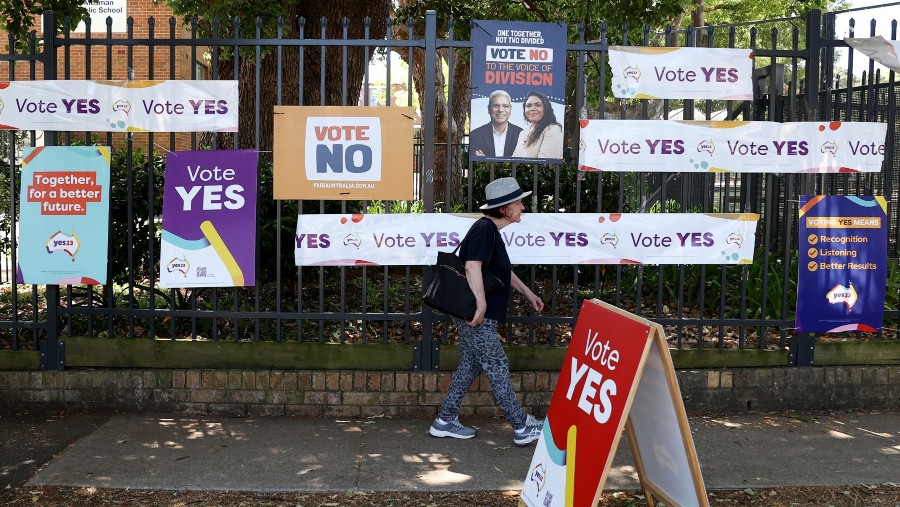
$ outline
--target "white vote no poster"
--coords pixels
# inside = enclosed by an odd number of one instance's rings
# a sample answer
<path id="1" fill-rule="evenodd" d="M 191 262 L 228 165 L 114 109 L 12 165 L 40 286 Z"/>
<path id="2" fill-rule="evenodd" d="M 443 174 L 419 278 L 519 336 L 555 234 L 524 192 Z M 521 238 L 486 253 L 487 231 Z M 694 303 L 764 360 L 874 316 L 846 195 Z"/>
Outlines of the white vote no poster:
<path id="1" fill-rule="evenodd" d="M 413 109 L 408 107 L 374 108 L 370 107 L 320 106 L 276 106 L 274 112 L 274 199 L 397 200 L 412 200 L 414 192 Z"/>
<path id="2" fill-rule="evenodd" d="M 513 264 L 751 264 L 758 214 L 677 214 L 555 213 L 523 215 L 521 222 L 504 227 L 500 232 Z M 438 251 L 452 251 L 461 241 L 478 215 L 433 214 L 299 215 L 295 240 L 295 260 L 297 265 L 434 265 Z"/>

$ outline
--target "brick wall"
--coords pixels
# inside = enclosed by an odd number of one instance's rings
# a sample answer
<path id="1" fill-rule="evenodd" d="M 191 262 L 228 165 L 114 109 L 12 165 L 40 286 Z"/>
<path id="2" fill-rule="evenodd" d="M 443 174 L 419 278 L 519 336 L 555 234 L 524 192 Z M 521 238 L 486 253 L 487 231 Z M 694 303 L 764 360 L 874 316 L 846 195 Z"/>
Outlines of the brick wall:
<path id="1" fill-rule="evenodd" d="M 227 370 L 74 369 L 61 372 L 24 372 L 0 371 L 0 405 L 10 410 L 40 408 L 54 410 L 200 413 L 239 416 L 279 415 L 302 416 L 365 417 L 376 415 L 429 418 L 434 416 L 449 384 L 451 372 L 426 372 Z M 748 411 L 863 409 L 900 409 L 900 366 L 854 366 L 845 367 L 679 370 L 677 374 L 687 412 L 734 413 Z M 512 383 L 527 411 L 541 415 L 545 414 L 559 373 L 541 372 L 512 372 Z M 495 404 L 486 378 L 482 375 L 464 399 L 462 416 L 499 416 L 503 413 Z"/>
<path id="2" fill-rule="evenodd" d="M 123 44 L 111 46 L 109 52 L 105 46 L 93 46 L 88 56 L 85 46 L 77 44 L 58 51 L 57 66 L 57 79 L 76 80 L 127 80 L 131 68 L 134 80 L 191 80 L 195 62 L 207 65 L 203 58 L 207 48 L 200 47 L 194 50 L 185 46 L 168 47 L 162 44 L 155 46 L 151 57 L 148 46 L 125 46 L 128 33 L 112 33 L 112 40 L 122 40 Z M 146 39 L 150 37 L 150 17 L 155 21 L 153 36 L 156 40 L 190 39 L 190 28 L 185 26 L 179 17 L 172 24 L 173 11 L 165 2 L 156 3 L 152 0 L 128 0 L 128 13 L 134 20 L 132 36 L 137 39 Z M 135 133 L 133 137 L 133 145 L 147 152 L 155 148 L 184 150 L 193 148 L 191 133 L 176 133 L 172 141 L 169 134 L 156 134 L 152 142 L 147 133 Z M 9 79 L 11 69 L 15 81 L 29 81 L 33 71 L 37 80 L 43 79 L 43 66 L 39 64 L 33 68 L 27 63 L 15 63 L 1 62 L 0 73 L 4 80 Z M 127 137 L 122 133 L 113 133 L 110 145 L 116 149 L 123 148 Z M 75 132 L 71 135 L 74 140 L 89 141 L 82 132 Z M 103 33 L 91 33 L 91 39 L 106 40 L 105 25 Z M 70 33 L 68 37 L 73 40 L 84 39 L 85 33 Z M 200 79 L 210 79 L 211 69 L 206 68 L 205 73 L 196 75 Z M 42 37 L 40 18 L 35 25 L 38 37 Z M 99 132 L 99 138 L 102 143 L 107 143 L 107 135 Z M 0 29 L 0 40 L 7 40 L 7 33 Z"/>
<path id="3" fill-rule="evenodd" d="M 91 49 L 89 66 L 87 61 L 85 47 L 80 45 L 71 46 L 68 52 L 60 49 L 57 64 L 60 79 L 123 80 L 128 78 L 129 50 L 131 53 L 131 67 L 134 72 L 134 79 L 170 79 L 190 79 L 193 65 L 190 48 L 180 47 L 171 48 L 160 45 L 154 48 L 152 62 L 147 46 L 126 46 L 124 39 L 122 45 L 113 45 L 108 53 L 105 46 L 95 46 Z M 134 18 L 133 38 L 146 40 L 150 35 L 150 17 L 155 20 L 153 37 L 160 40 L 190 38 L 190 28 L 184 26 L 180 18 L 176 18 L 174 25 L 169 24 L 174 12 L 164 2 L 156 3 L 152 0 L 128 0 L 128 15 Z M 7 65 L 12 65 L 16 81 L 29 80 L 30 70 L 28 63 L 2 64 L 3 76 L 9 76 Z M 91 33 L 91 39 L 106 40 L 105 25 L 102 32 Z M 36 19 L 34 27 L 38 38 L 43 36 L 40 19 Z M 68 37 L 73 40 L 84 39 L 85 33 L 70 33 Z M 128 33 L 114 33 L 110 36 L 115 40 L 128 38 Z M 36 70 L 38 80 L 43 77 L 43 69 L 39 64 Z M 7 32 L 0 30 L 0 40 L 7 40 Z M 201 60 L 204 52 L 198 49 L 196 57 Z"/>

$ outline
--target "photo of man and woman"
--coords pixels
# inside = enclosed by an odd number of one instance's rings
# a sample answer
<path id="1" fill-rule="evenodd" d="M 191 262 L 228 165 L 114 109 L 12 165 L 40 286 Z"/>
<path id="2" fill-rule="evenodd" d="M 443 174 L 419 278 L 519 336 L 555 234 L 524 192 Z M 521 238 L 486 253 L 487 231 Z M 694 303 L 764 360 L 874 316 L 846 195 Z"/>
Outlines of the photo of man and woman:
<path id="1" fill-rule="evenodd" d="M 552 159 L 561 159 L 563 152 L 563 135 L 562 124 L 558 120 L 552 104 L 543 93 L 535 91 L 529 92 L 521 106 L 514 107 L 510 96 L 505 90 L 496 90 L 490 94 L 487 109 L 491 121 L 472 130 L 469 136 L 469 149 L 471 153 L 486 160 L 505 158 Z M 512 116 L 519 116 L 514 121 Z"/>

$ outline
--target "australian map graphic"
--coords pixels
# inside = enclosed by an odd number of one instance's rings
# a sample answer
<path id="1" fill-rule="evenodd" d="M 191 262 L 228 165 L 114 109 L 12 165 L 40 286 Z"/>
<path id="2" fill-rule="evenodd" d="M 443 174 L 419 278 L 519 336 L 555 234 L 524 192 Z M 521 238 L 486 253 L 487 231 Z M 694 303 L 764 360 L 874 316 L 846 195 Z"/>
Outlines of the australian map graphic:
<path id="1" fill-rule="evenodd" d="M 71 235 L 67 235 L 57 230 L 47 241 L 45 245 L 49 255 L 58 252 L 66 252 L 71 258 L 73 263 L 75 260 L 75 256 L 80 248 L 80 242 L 74 231 L 71 231 Z"/>

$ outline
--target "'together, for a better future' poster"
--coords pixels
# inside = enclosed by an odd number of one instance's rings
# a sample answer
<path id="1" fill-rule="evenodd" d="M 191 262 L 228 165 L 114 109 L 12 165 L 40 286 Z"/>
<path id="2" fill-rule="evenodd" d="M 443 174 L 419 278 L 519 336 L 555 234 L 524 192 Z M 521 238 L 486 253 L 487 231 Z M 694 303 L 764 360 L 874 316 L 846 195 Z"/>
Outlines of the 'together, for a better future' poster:
<path id="1" fill-rule="evenodd" d="M 17 283 L 40 284 L 106 284 L 107 273 L 110 161 L 110 148 L 101 146 L 25 147 L 23 154 L 21 189 L 20 234 L 18 246 Z"/>

